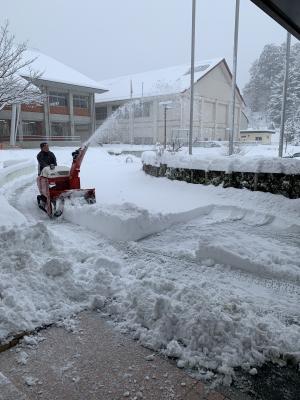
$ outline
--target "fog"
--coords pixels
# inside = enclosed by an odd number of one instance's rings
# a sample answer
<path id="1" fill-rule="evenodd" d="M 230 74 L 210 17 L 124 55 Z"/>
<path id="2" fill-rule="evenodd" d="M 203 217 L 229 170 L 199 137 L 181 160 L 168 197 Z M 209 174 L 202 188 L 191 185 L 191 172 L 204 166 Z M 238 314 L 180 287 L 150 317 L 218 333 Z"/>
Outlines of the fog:
<path id="1" fill-rule="evenodd" d="M 5 19 L 9 20 L 11 33 L 15 34 L 17 41 L 28 41 L 28 46 L 36 48 L 98 81 L 106 78 L 182 64 L 188 64 L 190 60 L 191 18 L 191 0 L 90 0 L 83 1 L 73 0 L 53 0 L 49 1 L 31 0 L 12 0 L 2 3 L 0 22 L 4 23 Z M 232 63 L 234 21 L 235 0 L 198 0 L 196 20 L 196 60 L 201 60 L 224 56 L 231 67 Z M 250 66 L 259 55 L 264 45 L 268 43 L 282 43 L 285 39 L 285 30 L 248 0 L 241 0 L 237 82 L 242 88 L 248 79 Z"/>

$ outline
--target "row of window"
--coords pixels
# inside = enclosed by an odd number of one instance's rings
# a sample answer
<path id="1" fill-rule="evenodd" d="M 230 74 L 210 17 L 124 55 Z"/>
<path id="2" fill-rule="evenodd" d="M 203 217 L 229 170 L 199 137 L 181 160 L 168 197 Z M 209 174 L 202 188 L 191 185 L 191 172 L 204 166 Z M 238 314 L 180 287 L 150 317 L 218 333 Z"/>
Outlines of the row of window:
<path id="1" fill-rule="evenodd" d="M 150 117 L 151 109 L 151 102 L 142 102 L 144 103 L 134 104 L 133 114 L 134 118 L 145 118 Z M 108 114 L 108 110 L 107 106 L 103 106 L 99 107 L 96 107 L 96 120 L 104 120 L 107 118 Z M 129 119 L 129 112 L 130 106 L 129 106 L 121 110 L 120 111 L 120 116 L 125 119 Z M 119 109 L 121 105 L 113 105 L 112 108 L 112 113 L 113 113 Z"/>
<path id="2" fill-rule="evenodd" d="M 51 106 L 55 106 L 68 107 L 69 102 L 69 98 L 68 94 L 59 92 L 51 92 L 53 91 L 49 92 L 49 105 Z M 88 109 L 89 102 L 89 98 L 88 96 L 80 95 L 73 95 L 73 107 Z"/>
<path id="3" fill-rule="evenodd" d="M 261 141 L 264 139 L 261 137 L 255 137 L 255 141 Z M 246 135 L 241 135 L 242 140 L 243 139 L 246 139 L 247 137 Z M 270 136 L 267 136 L 267 140 L 269 137 Z M 250 138 L 249 134 L 248 136 L 248 138 Z"/>

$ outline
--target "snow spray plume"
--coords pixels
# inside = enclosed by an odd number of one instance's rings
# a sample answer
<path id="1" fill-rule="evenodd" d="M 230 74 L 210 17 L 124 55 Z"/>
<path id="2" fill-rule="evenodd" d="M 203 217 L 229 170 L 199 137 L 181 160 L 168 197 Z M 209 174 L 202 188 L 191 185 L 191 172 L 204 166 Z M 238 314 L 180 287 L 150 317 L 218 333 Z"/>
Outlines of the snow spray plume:
<path id="1" fill-rule="evenodd" d="M 131 136 L 131 130 L 134 113 L 141 112 L 143 109 L 143 102 L 137 100 L 126 103 L 113 112 L 93 134 L 85 143 L 85 145 L 89 144 L 93 145 L 116 142 L 128 143 L 132 143 Z"/>

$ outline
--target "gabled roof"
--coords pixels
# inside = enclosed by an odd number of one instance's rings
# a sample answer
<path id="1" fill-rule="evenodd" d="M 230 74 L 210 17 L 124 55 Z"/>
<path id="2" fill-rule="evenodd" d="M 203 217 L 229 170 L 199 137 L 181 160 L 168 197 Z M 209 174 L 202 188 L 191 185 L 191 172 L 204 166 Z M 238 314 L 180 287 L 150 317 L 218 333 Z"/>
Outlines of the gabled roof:
<path id="1" fill-rule="evenodd" d="M 112 101 L 117 100 L 126 100 L 131 98 L 131 89 L 132 91 L 132 98 L 139 98 L 143 96 L 147 97 L 154 96 L 178 93 L 180 93 L 190 88 L 190 65 L 181 65 L 172 67 L 123 76 L 111 79 L 104 80 L 99 82 L 100 86 L 107 88 L 108 92 L 96 96 L 96 102 Z M 206 60 L 195 62 L 195 66 L 194 81 L 196 82 L 203 78 L 206 74 L 223 61 L 225 61 L 223 57 L 210 60 Z"/>
<path id="2" fill-rule="evenodd" d="M 26 67 L 21 71 L 20 75 L 25 78 L 30 77 L 30 70 L 36 71 L 41 73 L 41 77 L 38 79 L 42 84 L 43 82 L 50 83 L 57 83 L 66 85 L 70 85 L 87 89 L 91 89 L 91 91 L 101 93 L 106 90 L 102 85 L 81 73 L 57 60 L 40 52 L 36 50 L 26 50 L 24 53 L 24 60 L 30 60 L 35 59 L 31 65 L 30 64 L 30 69 Z"/>

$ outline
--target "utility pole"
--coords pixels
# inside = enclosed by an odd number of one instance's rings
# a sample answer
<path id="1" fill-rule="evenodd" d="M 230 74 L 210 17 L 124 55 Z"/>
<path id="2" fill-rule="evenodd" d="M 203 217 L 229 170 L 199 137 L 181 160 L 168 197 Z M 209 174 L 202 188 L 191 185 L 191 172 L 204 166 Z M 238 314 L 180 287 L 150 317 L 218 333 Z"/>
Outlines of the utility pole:
<path id="1" fill-rule="evenodd" d="M 130 81 L 130 105 L 129 124 L 129 128 L 130 144 L 133 144 L 134 138 L 134 116 L 133 97 L 133 89 L 132 78 Z"/>
<path id="2" fill-rule="evenodd" d="M 229 134 L 229 155 L 232 155 L 234 150 L 233 146 L 234 138 L 235 113 L 236 91 L 236 83 L 237 61 L 238 41 L 239 19 L 239 12 L 240 0 L 236 0 L 235 15 L 235 19 L 234 40 L 233 61 L 232 82 L 231 105 L 230 115 L 231 123 Z"/>
<path id="3" fill-rule="evenodd" d="M 189 138 L 188 142 L 189 146 L 189 153 L 191 156 L 192 152 L 193 128 L 193 114 L 194 92 L 194 65 L 195 43 L 195 26 L 196 4 L 196 0 L 192 0 L 192 25 L 191 46 L 191 66 L 190 71 L 191 75 L 190 88 L 190 115 Z"/>
<path id="4" fill-rule="evenodd" d="M 164 109 L 164 149 L 166 149 L 167 140 L 166 125 L 167 110 L 167 106 L 165 104 Z"/>
<path id="5" fill-rule="evenodd" d="M 286 100 L 287 95 L 288 77 L 289 71 L 290 51 L 291 39 L 291 35 L 288 31 L 287 33 L 286 46 L 286 55 L 285 68 L 283 86 L 282 100 L 281 117 L 280 131 L 279 150 L 279 157 L 282 157 L 283 153 L 284 130 L 285 122 Z"/>

